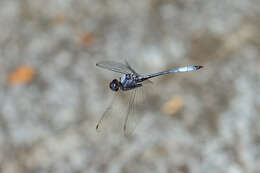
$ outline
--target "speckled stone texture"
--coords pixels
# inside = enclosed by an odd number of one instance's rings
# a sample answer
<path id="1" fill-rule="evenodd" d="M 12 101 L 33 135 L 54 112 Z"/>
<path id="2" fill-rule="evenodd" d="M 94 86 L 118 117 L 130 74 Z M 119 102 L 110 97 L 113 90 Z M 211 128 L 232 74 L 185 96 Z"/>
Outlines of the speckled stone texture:
<path id="1" fill-rule="evenodd" d="M 260 167 L 260 0 L 107 0 L 0 0 L 0 173 L 84 173 L 99 173 L 103 172 L 114 173 L 156 172 L 165 173 L 260 173 Z M 144 74 L 152 73 L 179 66 L 192 65 L 190 64 L 206 66 L 199 71 L 169 75 L 152 80 L 153 84 L 145 87 L 147 100 L 143 110 L 138 110 L 137 114 L 142 115 L 133 134 L 129 137 L 123 136 L 123 129 L 115 130 L 106 130 L 97 134 L 95 127 L 97 122 L 112 98 L 113 92 L 108 89 L 109 82 L 121 75 L 95 67 L 97 61 L 106 60 L 123 61 L 128 60 L 137 71 Z M 7 78 L 14 70 L 24 65 L 35 69 L 35 75 L 32 80 L 22 84 L 6 85 Z M 181 108 L 170 116 L 161 108 L 174 97 L 179 97 Z M 126 106 L 126 97 L 121 97 L 116 101 Z M 111 129 L 122 122 L 116 119 L 111 124 Z M 124 114 L 119 112 L 119 117 L 124 118 Z"/>

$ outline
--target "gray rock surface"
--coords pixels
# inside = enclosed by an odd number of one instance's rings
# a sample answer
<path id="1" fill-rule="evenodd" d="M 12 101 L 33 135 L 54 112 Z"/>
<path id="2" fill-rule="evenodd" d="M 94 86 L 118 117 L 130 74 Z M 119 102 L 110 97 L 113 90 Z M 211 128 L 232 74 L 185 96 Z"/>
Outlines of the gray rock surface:
<path id="1" fill-rule="evenodd" d="M 129 1 L 109 0 L 0 0 L 0 172 L 7 173 L 53 172 L 57 173 L 78 172 L 95 173 L 99 172 L 120 173 L 144 172 L 179 173 L 260 173 L 260 167 L 260 27 L 260 0 L 254 0 L 135 0 Z M 125 58 L 141 73 L 152 73 L 178 66 L 192 64 L 205 65 L 204 69 L 194 72 L 170 75 L 153 80 L 153 85 L 146 87 L 146 106 L 136 113 L 142 115 L 132 136 L 124 137 L 122 129 L 97 132 L 94 127 L 114 94 L 108 88 L 108 83 L 119 75 L 96 67 L 95 63 L 102 60 L 124 61 Z M 7 86 L 6 79 L 14 70 L 26 64 L 36 70 L 32 81 L 23 84 Z M 170 116 L 161 108 L 176 96 L 182 99 L 181 109 Z M 122 123 L 116 119 L 110 124 L 111 128 Z M 122 97 L 117 100 L 120 104 L 125 105 L 126 98 Z M 118 116 L 124 119 L 124 114 L 119 111 Z"/>

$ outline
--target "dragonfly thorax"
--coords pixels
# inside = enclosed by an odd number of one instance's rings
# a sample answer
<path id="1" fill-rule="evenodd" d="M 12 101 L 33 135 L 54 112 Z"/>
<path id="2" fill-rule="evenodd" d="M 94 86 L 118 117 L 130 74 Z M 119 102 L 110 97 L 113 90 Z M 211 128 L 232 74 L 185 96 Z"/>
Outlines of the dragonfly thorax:
<path id="1" fill-rule="evenodd" d="M 120 79 L 119 85 L 120 83 L 120 89 L 124 91 L 125 91 L 137 88 L 138 87 L 142 86 L 141 82 L 140 84 L 139 82 L 141 81 L 138 81 L 137 76 L 136 74 L 124 74 Z"/>
<path id="2" fill-rule="evenodd" d="M 124 74 L 119 80 L 115 79 L 111 82 L 110 82 L 109 86 L 112 91 L 118 91 L 120 89 L 123 91 L 125 91 L 133 89 L 137 87 L 143 86 L 141 85 L 137 79 L 137 76 L 134 74 Z"/>

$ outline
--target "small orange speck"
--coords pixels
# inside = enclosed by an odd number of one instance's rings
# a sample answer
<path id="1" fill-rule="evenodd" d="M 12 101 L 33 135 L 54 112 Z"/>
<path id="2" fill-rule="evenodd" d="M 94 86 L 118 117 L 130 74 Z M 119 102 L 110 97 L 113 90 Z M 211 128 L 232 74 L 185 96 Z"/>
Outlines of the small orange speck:
<path id="1" fill-rule="evenodd" d="M 169 115 L 173 115 L 177 113 L 182 109 L 184 105 L 182 97 L 179 96 L 175 96 L 173 97 L 167 102 L 163 105 L 162 110 L 165 114 Z"/>
<path id="2" fill-rule="evenodd" d="M 33 79 L 35 74 L 35 70 L 33 68 L 26 65 L 22 65 L 24 66 L 21 66 L 17 68 L 7 76 L 7 84 L 10 86 L 14 85 L 25 84 L 32 80 Z"/>
<path id="3" fill-rule="evenodd" d="M 82 43 L 86 46 L 88 46 L 92 44 L 94 40 L 93 38 L 93 34 L 91 33 L 84 33 L 81 35 L 81 39 L 80 39 Z"/>
<path id="4" fill-rule="evenodd" d="M 67 16 L 64 14 L 60 14 L 56 15 L 52 20 L 51 18 L 51 23 L 54 24 L 61 24 L 65 23 L 66 19 L 67 21 Z"/>

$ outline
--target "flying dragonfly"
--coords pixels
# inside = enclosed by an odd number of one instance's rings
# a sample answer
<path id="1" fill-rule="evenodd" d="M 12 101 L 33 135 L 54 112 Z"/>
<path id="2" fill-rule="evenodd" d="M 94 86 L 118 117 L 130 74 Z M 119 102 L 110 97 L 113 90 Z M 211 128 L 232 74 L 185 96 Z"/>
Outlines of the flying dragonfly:
<path id="1" fill-rule="evenodd" d="M 124 131 L 126 135 L 129 121 L 129 118 L 134 111 L 134 107 L 136 92 L 139 88 L 141 88 L 147 83 L 152 83 L 149 79 L 163 75 L 179 72 L 187 72 L 200 69 L 204 67 L 199 65 L 192 66 L 188 66 L 171 69 L 156 73 L 153 74 L 143 75 L 138 74 L 129 64 L 126 60 L 124 64 L 122 63 L 111 61 L 102 61 L 98 63 L 95 66 L 100 67 L 117 73 L 121 73 L 122 75 L 123 76 L 118 79 L 113 79 L 110 83 L 109 85 L 110 89 L 116 93 L 128 91 L 132 91 L 131 94 L 128 104 L 128 107 L 123 126 Z M 114 105 L 112 100 L 112 102 L 107 108 L 99 120 L 96 126 L 96 130 L 98 131 L 102 125 L 104 119 L 112 114 L 112 108 Z"/>

